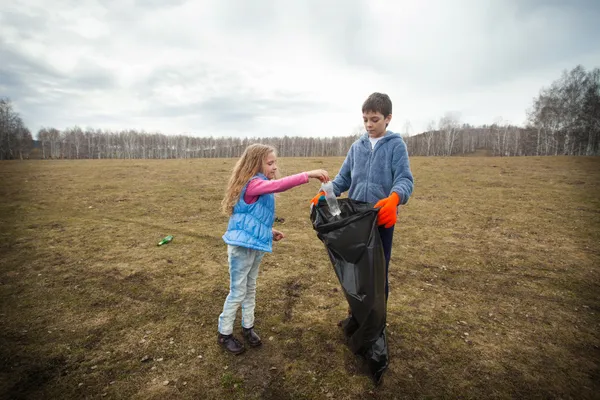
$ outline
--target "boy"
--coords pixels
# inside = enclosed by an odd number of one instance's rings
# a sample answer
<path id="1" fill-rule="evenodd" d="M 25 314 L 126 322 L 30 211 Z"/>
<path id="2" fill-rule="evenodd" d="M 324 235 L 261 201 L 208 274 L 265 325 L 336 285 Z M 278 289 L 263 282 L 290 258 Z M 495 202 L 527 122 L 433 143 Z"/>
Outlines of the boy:
<path id="1" fill-rule="evenodd" d="M 378 222 L 386 263 L 386 281 L 385 292 L 387 301 L 389 291 L 388 284 L 388 274 L 394 227 L 397 217 L 398 206 L 406 204 L 413 190 L 414 181 L 410 168 L 409 159 L 406 145 L 400 135 L 386 130 L 392 117 L 392 103 L 388 95 L 380 93 L 372 93 L 362 105 L 363 121 L 367 133 L 352 144 L 338 174 L 333 181 L 334 193 L 338 196 L 349 189 L 348 197 L 354 200 L 375 203 L 375 208 L 381 207 L 378 214 Z M 315 206 L 325 193 L 321 192 L 310 201 Z"/>

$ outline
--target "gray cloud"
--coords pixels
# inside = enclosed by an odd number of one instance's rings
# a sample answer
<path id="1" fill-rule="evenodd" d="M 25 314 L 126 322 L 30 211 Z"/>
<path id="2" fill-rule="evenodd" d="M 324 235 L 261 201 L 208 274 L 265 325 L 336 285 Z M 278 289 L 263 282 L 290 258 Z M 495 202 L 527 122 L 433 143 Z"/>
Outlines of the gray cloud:
<path id="1" fill-rule="evenodd" d="M 393 3 L 361 0 L 333 0 L 325 5 L 315 0 L 287 3 L 270 0 L 207 0 L 202 5 L 184 0 L 138 0 L 131 2 L 108 0 L 97 3 L 62 1 L 49 8 L 42 0 L 29 0 L 27 6 L 14 2 L 0 11 L 0 95 L 10 97 L 32 130 L 44 125 L 62 128 L 69 125 L 109 124 L 151 130 L 158 126 L 201 133 L 206 130 L 276 132 L 280 129 L 306 133 L 314 125 L 328 132 L 338 129 L 344 135 L 360 118 L 351 119 L 369 90 L 389 91 L 402 99 L 395 102 L 417 130 L 425 128 L 424 113 L 436 117 L 444 110 L 464 111 L 479 122 L 500 114 L 519 122 L 514 98 L 524 103 L 517 106 L 522 109 L 539 88 L 521 88 L 520 81 L 549 84 L 563 68 L 571 68 L 583 61 L 600 63 L 597 41 L 600 36 L 600 2 L 593 0 L 505 0 L 493 2 L 431 0 L 427 3 Z M 494 93 L 503 87 L 520 92 L 508 93 L 501 99 Z"/>
<path id="2" fill-rule="evenodd" d="M 393 21 L 378 21 L 363 14 L 346 11 L 332 21 L 334 34 L 324 36 L 332 40 L 328 47 L 338 55 L 340 61 L 399 78 L 405 77 L 407 83 L 426 90 L 438 90 L 442 88 L 453 90 L 495 84 L 591 52 L 598 54 L 598 40 L 600 36 L 600 2 L 593 0 L 584 0 L 571 2 L 534 0 L 508 0 L 496 2 L 463 2 L 461 7 L 457 1 L 450 8 L 465 11 L 450 15 L 447 8 L 437 9 L 433 6 L 416 26 L 424 26 L 430 36 L 424 38 L 419 36 L 420 30 L 407 37 L 369 34 L 377 24 L 395 25 Z M 419 59 L 412 59 L 402 42 L 415 42 L 423 44 Z M 351 32 L 343 41 L 341 32 Z M 472 14 L 473 9 L 481 11 L 477 14 Z M 428 24 L 432 20 L 439 23 Z M 360 10 L 358 6 L 350 9 Z"/>
<path id="3" fill-rule="evenodd" d="M 150 9 L 163 8 L 176 7 L 185 4 L 188 0 L 135 0 L 134 3 L 135 8 L 141 9 L 145 9 L 152 8 Z M 119 0 L 118 3 L 122 3 Z"/>
<path id="4" fill-rule="evenodd" d="M 5 41 L 0 41 L 0 57 L 3 61 L 0 65 L 0 71 L 6 76 L 11 75 L 14 81 L 18 81 L 21 84 L 27 84 L 26 77 L 34 79 L 47 78 L 55 79 L 61 76 L 45 63 L 32 57 L 23 54 L 14 46 L 8 45 Z"/>
<path id="5" fill-rule="evenodd" d="M 292 96 L 282 95 L 272 98 L 262 98 L 258 96 L 234 96 L 222 95 L 210 98 L 198 104 L 198 110 L 206 114 L 212 122 L 221 122 L 228 119 L 245 121 L 250 120 L 254 120 L 259 116 L 263 114 L 278 115 L 285 115 L 292 113 L 316 112 L 324 107 L 321 103 L 299 99 Z"/>
<path id="6" fill-rule="evenodd" d="M 24 120 L 29 123 L 31 129 L 35 130 L 54 119 L 61 118 L 70 119 L 72 123 L 77 121 L 72 115 L 74 109 L 80 112 L 79 106 L 84 103 L 86 97 L 92 95 L 96 91 L 109 91 L 117 86 L 116 78 L 112 73 L 93 63 L 79 63 L 72 71 L 67 74 L 61 72 L 52 67 L 51 60 L 32 57 L 21 52 L 16 46 L 12 46 L 2 41 L 0 45 L 0 59 L 7 60 L 0 65 L 0 88 L 16 105 Z"/>

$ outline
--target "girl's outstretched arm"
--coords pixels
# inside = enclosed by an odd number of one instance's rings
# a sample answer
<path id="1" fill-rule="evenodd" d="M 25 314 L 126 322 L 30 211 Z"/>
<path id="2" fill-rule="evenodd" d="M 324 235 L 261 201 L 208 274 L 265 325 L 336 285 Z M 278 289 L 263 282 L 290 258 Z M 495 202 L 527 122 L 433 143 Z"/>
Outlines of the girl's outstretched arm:
<path id="1" fill-rule="evenodd" d="M 245 202 L 250 204 L 256 201 L 259 195 L 282 192 L 308 182 L 310 178 L 318 179 L 323 182 L 329 180 L 327 171 L 321 170 L 314 170 L 312 171 L 304 172 L 275 180 L 270 180 L 254 179 L 249 182 L 244 199 Z"/>
<path id="2" fill-rule="evenodd" d="M 309 180 L 308 173 L 304 172 L 298 174 L 292 175 L 279 179 L 270 180 L 256 179 L 251 180 L 246 190 L 246 196 L 257 197 L 264 194 L 275 193 L 279 193 L 308 182 Z"/>

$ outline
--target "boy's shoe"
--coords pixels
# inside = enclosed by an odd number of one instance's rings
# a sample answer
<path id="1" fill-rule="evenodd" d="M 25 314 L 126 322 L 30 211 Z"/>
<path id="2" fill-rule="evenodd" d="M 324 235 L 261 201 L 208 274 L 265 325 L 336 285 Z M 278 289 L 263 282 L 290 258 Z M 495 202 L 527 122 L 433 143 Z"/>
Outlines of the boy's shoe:
<path id="1" fill-rule="evenodd" d="M 261 345 L 262 343 L 261 339 L 257 333 L 255 332 L 253 327 L 248 329 L 242 327 L 242 332 L 244 337 L 248 343 L 251 347 L 256 347 Z"/>
<path id="2" fill-rule="evenodd" d="M 244 352 L 245 348 L 243 344 L 231 334 L 229 335 L 222 335 L 220 332 L 218 335 L 218 344 L 222 347 L 228 351 L 233 354 L 240 354 Z"/>

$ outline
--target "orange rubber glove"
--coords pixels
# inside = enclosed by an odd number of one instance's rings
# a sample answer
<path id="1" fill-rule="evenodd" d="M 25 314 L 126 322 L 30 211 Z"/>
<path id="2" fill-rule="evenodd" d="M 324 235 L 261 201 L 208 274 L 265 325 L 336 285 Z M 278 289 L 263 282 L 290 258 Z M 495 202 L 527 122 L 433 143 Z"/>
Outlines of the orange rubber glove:
<path id="1" fill-rule="evenodd" d="M 380 200 L 375 204 L 374 208 L 380 208 L 378 215 L 378 225 L 384 225 L 385 228 L 390 228 L 396 223 L 397 219 L 397 207 L 400 202 L 400 198 L 396 192 L 392 192 L 392 194 L 388 197 Z"/>
<path id="2" fill-rule="evenodd" d="M 324 191 L 320 191 L 310 202 L 312 206 L 316 206 L 318 203 L 320 199 L 320 198 L 325 196 L 325 192 Z"/>

